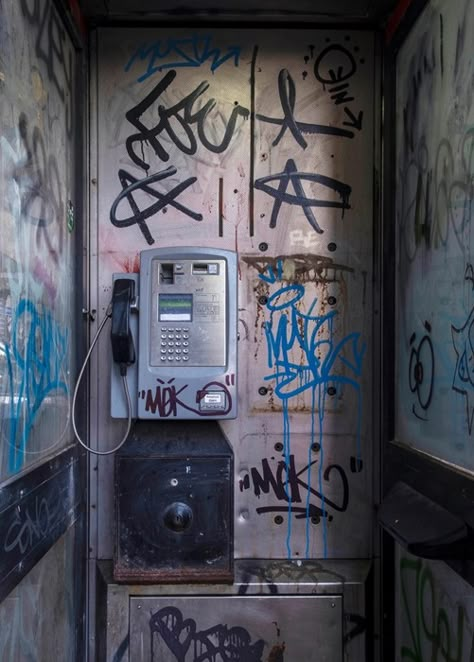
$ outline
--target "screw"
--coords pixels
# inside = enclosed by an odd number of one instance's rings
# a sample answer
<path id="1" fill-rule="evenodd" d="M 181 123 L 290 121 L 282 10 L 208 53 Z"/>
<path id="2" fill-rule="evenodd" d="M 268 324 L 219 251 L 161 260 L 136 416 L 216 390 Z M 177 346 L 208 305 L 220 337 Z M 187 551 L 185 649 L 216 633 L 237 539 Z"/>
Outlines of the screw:
<path id="1" fill-rule="evenodd" d="M 283 517 L 279 515 L 277 515 L 274 519 L 275 524 L 280 525 L 284 522 Z"/>
<path id="2" fill-rule="evenodd" d="M 262 252 L 264 252 L 268 250 L 268 244 L 265 242 L 261 242 L 259 245 L 259 250 Z"/>
<path id="3" fill-rule="evenodd" d="M 334 305 L 338 302 L 337 301 L 336 297 L 332 296 L 331 296 L 329 297 L 328 298 L 328 304 L 330 305 Z"/>
<path id="4" fill-rule="evenodd" d="M 277 442 L 276 444 L 275 442 L 274 448 L 277 452 L 281 452 L 283 449 L 283 444 L 281 442 Z"/>
<path id="5" fill-rule="evenodd" d="M 328 245 L 328 249 L 330 252 L 334 252 L 337 248 L 337 244 L 333 242 L 330 242 Z"/>
<path id="6" fill-rule="evenodd" d="M 336 388 L 333 386 L 329 387 L 328 386 L 327 392 L 329 396 L 333 396 L 336 395 Z"/>
<path id="7" fill-rule="evenodd" d="M 315 442 L 311 446 L 311 450 L 316 453 L 317 452 L 319 452 L 321 448 L 321 446 L 320 444 Z"/>
<path id="8" fill-rule="evenodd" d="M 263 396 L 267 394 L 269 389 L 263 386 L 258 389 L 258 393 Z"/>
<path id="9" fill-rule="evenodd" d="M 312 516 L 311 519 L 311 523 L 315 525 L 319 524 L 320 522 L 320 518 L 316 516 Z"/>
<path id="10" fill-rule="evenodd" d="M 258 303 L 263 306 L 267 304 L 268 302 L 268 297 L 264 295 L 263 295 L 258 298 Z"/>

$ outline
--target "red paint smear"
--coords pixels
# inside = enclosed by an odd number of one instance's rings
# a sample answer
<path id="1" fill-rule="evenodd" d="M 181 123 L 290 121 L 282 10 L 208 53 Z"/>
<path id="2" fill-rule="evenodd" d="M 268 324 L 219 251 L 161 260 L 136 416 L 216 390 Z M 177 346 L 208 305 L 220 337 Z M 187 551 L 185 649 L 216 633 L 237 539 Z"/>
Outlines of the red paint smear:
<path id="1" fill-rule="evenodd" d="M 69 7 L 72 15 L 83 36 L 87 36 L 87 25 L 84 17 L 80 8 L 78 0 L 69 0 Z"/>
<path id="2" fill-rule="evenodd" d="M 140 269 L 140 261 L 139 254 L 136 254 L 133 258 L 129 258 L 117 259 L 117 261 L 120 265 L 125 273 L 139 273 Z"/>
<path id="3" fill-rule="evenodd" d="M 412 0 L 401 0 L 397 6 L 394 11 L 389 18 L 385 32 L 385 41 L 387 45 L 390 43 L 402 20 L 408 9 L 411 4 Z"/>

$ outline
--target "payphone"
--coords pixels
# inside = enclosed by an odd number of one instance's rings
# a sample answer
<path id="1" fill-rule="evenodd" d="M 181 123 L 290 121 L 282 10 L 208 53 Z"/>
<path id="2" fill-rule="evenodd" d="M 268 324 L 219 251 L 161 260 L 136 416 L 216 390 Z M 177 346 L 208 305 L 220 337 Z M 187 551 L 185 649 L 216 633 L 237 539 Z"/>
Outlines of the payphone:
<path id="1" fill-rule="evenodd" d="M 203 419 L 229 419 L 237 416 L 237 259 L 235 253 L 227 250 L 187 247 L 150 249 L 140 253 L 140 274 L 114 274 L 111 339 L 113 359 L 111 387 L 111 415 L 116 418 L 127 418 L 129 405 L 122 389 L 122 381 L 125 376 L 131 395 L 132 418 L 156 420 Z M 138 320 L 132 313 L 133 308 L 138 311 Z"/>

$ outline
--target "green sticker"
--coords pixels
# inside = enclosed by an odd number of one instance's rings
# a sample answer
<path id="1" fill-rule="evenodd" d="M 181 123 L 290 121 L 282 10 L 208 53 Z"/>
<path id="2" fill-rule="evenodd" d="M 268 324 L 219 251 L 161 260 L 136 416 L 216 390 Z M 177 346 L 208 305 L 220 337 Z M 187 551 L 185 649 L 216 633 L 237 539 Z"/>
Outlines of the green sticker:
<path id="1" fill-rule="evenodd" d="M 74 213 L 74 207 L 71 201 L 72 200 L 68 200 L 67 207 L 67 227 L 69 232 L 72 233 L 75 224 Z"/>

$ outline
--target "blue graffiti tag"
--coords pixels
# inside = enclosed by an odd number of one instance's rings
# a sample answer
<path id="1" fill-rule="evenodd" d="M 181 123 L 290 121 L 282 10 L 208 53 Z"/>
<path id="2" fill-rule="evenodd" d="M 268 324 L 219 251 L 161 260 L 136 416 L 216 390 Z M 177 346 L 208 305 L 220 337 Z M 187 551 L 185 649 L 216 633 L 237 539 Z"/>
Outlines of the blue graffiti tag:
<path id="1" fill-rule="evenodd" d="M 137 82 L 142 82 L 157 72 L 166 69 L 182 67 L 199 67 L 209 60 L 211 72 L 213 72 L 229 60 L 234 59 L 234 65 L 238 67 L 241 50 L 239 46 L 227 46 L 227 52 L 222 52 L 220 48 L 211 46 L 212 36 L 194 35 L 188 38 L 161 40 L 157 40 L 149 44 L 145 44 L 137 48 L 125 66 L 126 73 L 138 62 L 147 63 L 147 69 L 138 77 Z M 173 57 L 172 61 L 164 62 L 166 57 Z"/>
<path id="2" fill-rule="evenodd" d="M 290 442 L 290 423 L 288 403 L 291 398 L 311 389 L 312 403 L 311 437 L 308 455 L 308 485 L 311 486 L 311 447 L 316 436 L 315 415 L 316 407 L 318 412 L 320 457 L 319 466 L 319 490 L 324 511 L 323 474 L 324 455 L 323 436 L 325 402 L 329 391 L 334 396 L 345 384 L 355 389 L 358 401 L 357 450 L 360 458 L 361 397 L 359 380 L 362 370 L 362 363 L 366 347 L 361 340 L 360 333 L 353 332 L 338 341 L 334 337 L 333 323 L 337 313 L 336 309 L 322 315 L 313 314 L 318 300 L 314 299 L 307 312 L 302 312 L 298 305 L 305 295 L 305 286 L 299 283 L 284 284 L 269 297 L 266 304 L 270 317 L 264 326 L 267 345 L 267 363 L 272 372 L 264 380 L 275 380 L 274 392 L 282 401 L 283 418 L 284 454 L 288 477 L 291 459 Z M 260 275 L 261 279 L 270 284 L 283 280 L 283 263 L 278 259 L 275 272 L 272 266 L 267 267 L 266 273 Z M 290 486 L 286 480 L 286 493 L 288 500 L 288 515 L 287 554 L 291 558 L 291 523 L 292 503 Z M 306 527 L 306 558 L 309 554 L 310 489 L 308 489 Z M 323 516 L 323 534 L 324 556 L 327 556 L 326 520 Z M 299 350 L 303 358 L 296 363 L 291 356 L 293 350 Z"/>
<path id="3" fill-rule="evenodd" d="M 5 345 L 5 352 L 8 371 L 10 408 L 10 430 L 9 471 L 18 472 L 23 465 L 27 444 L 38 413 L 46 397 L 54 392 L 68 393 L 68 386 L 62 377 L 66 369 L 64 364 L 68 354 L 68 330 L 61 328 L 49 312 L 40 313 L 34 303 L 27 299 L 21 299 L 14 314 L 11 345 Z"/>

